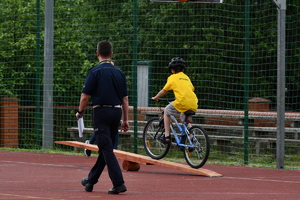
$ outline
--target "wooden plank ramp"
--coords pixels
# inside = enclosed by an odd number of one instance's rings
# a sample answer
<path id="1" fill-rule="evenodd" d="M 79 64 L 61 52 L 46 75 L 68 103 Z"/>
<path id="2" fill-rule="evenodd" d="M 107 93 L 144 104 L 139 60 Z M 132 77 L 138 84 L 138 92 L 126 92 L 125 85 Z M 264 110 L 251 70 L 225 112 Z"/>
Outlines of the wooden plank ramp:
<path id="1" fill-rule="evenodd" d="M 150 164 L 157 165 L 165 167 L 183 171 L 204 176 L 213 177 L 221 177 L 222 175 L 216 172 L 206 169 L 203 168 L 195 169 L 187 165 L 163 160 L 157 160 L 150 158 L 150 157 L 137 154 L 123 151 L 119 150 L 114 150 L 116 157 L 124 160 L 123 165 L 123 169 L 124 167 L 124 161 L 128 166 L 128 163 L 137 164 L 135 163 L 142 164 L 146 164 L 144 165 Z M 97 145 L 82 143 L 84 142 L 72 141 L 55 141 L 55 143 L 71 146 L 78 147 L 76 148 L 88 149 L 94 151 L 98 151 L 98 149 Z M 138 166 L 138 168 L 136 171 L 140 168 Z"/>

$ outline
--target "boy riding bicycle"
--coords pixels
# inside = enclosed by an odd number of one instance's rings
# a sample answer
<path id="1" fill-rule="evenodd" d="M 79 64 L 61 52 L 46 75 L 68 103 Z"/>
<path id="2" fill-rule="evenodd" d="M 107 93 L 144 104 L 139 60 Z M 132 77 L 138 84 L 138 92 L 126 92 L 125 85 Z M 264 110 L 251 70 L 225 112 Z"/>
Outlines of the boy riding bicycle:
<path id="1" fill-rule="evenodd" d="M 194 87 L 188 76 L 184 74 L 185 62 L 182 58 L 177 57 L 172 59 L 168 66 L 169 71 L 173 74 L 168 77 L 167 82 L 161 91 L 157 93 L 158 94 L 151 99 L 157 103 L 159 98 L 166 94 L 167 91 L 173 90 L 175 98 L 175 100 L 165 107 L 164 118 L 165 136 L 157 138 L 164 143 L 171 143 L 170 132 L 170 115 L 181 115 L 181 120 L 183 120 L 184 113 L 188 110 L 196 111 L 198 107 L 198 99 L 194 91 Z"/>

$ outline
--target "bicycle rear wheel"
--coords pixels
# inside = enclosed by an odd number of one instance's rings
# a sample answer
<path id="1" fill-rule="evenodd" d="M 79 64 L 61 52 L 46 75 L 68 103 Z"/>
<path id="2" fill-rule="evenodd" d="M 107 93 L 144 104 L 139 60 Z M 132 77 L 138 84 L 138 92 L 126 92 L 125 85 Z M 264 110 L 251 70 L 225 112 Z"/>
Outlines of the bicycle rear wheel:
<path id="1" fill-rule="evenodd" d="M 170 146 L 170 144 L 164 144 L 156 138 L 160 136 L 164 135 L 164 130 L 163 121 L 160 121 L 160 118 L 152 118 L 152 119 L 148 121 L 144 129 L 143 134 L 143 140 L 144 148 L 146 152 L 151 158 L 156 159 L 160 159 L 166 156 L 169 150 Z"/>
<path id="2" fill-rule="evenodd" d="M 185 142 L 186 146 L 190 144 L 190 139 L 195 147 L 185 147 L 184 154 L 186 162 L 193 168 L 199 168 L 203 166 L 206 162 L 208 158 L 210 150 L 210 145 L 209 138 L 205 130 L 202 128 L 198 126 L 194 126 L 189 129 L 189 137 L 190 138 L 186 137 Z"/>

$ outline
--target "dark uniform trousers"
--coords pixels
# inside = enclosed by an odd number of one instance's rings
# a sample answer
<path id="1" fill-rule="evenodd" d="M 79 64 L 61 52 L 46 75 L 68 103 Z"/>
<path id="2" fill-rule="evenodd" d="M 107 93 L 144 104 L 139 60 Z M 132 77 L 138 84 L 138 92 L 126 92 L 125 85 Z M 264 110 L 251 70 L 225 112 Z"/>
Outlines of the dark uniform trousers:
<path id="1" fill-rule="evenodd" d="M 115 142 L 116 135 L 118 134 L 118 129 L 120 121 L 122 114 L 121 108 L 105 107 L 98 107 L 93 109 L 93 123 L 96 140 L 99 151 L 98 159 L 88 175 L 88 182 L 91 184 L 96 184 L 104 169 L 107 164 L 108 173 L 114 187 L 122 185 L 124 181 L 120 166 L 114 153 L 113 152 L 113 145 Z"/>

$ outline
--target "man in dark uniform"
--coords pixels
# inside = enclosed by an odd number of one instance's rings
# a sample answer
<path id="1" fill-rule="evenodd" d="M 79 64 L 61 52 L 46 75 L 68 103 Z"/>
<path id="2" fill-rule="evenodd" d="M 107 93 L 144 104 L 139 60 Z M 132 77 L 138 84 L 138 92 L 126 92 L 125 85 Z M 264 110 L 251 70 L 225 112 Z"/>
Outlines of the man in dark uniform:
<path id="1" fill-rule="evenodd" d="M 79 108 L 76 117 L 78 118 L 83 116 L 84 109 L 88 103 L 90 95 L 91 96 L 93 108 L 93 119 L 94 132 L 99 150 L 98 158 L 94 166 L 90 171 L 88 178 L 83 178 L 81 182 L 87 192 L 92 192 L 94 186 L 97 182 L 105 167 L 107 165 L 109 176 L 113 185 L 112 189 L 108 190 L 108 194 L 118 194 L 127 191 L 119 164 L 113 152 L 113 145 L 115 142 L 116 135 L 118 134 L 118 127 L 123 113 L 123 118 L 121 128 L 123 132 L 127 132 L 129 127 L 128 122 L 128 96 L 125 75 L 122 71 L 111 63 L 111 58 L 113 54 L 111 42 L 106 41 L 102 41 L 97 45 L 97 49 L 96 53 L 100 63 L 96 66 L 90 69 L 83 88 L 82 91 Z"/>

